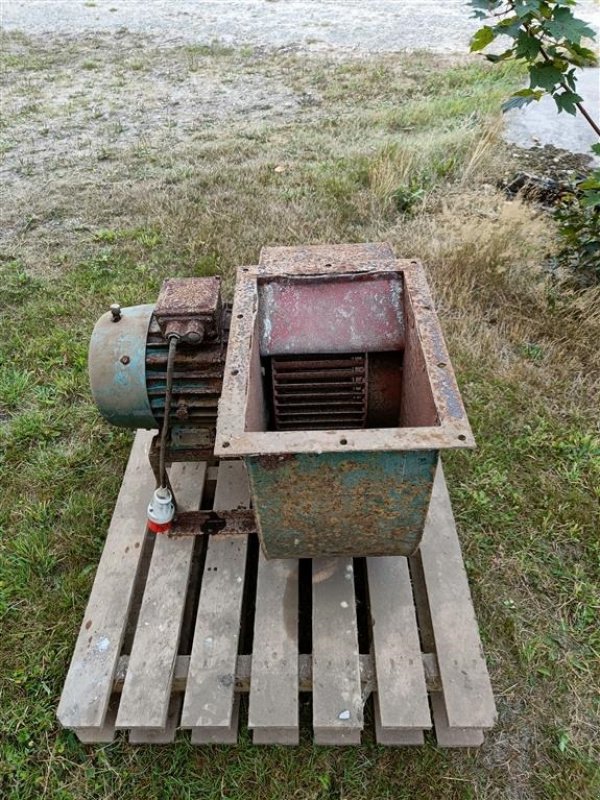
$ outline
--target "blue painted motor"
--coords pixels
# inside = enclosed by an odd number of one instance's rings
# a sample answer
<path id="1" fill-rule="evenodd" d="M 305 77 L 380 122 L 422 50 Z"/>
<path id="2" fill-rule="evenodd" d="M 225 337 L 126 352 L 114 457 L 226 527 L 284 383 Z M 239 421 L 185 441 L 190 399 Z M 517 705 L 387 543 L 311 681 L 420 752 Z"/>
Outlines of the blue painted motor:
<path id="1" fill-rule="evenodd" d="M 130 428 L 161 428 L 164 420 L 167 383 L 167 367 L 170 342 L 175 338 L 177 345 L 174 357 L 169 419 L 170 434 L 173 446 L 184 447 L 187 440 L 196 447 L 207 446 L 214 441 L 218 401 L 221 393 L 230 311 L 221 304 L 219 278 L 192 278 L 188 279 L 170 279 L 164 282 L 157 303 L 123 308 L 115 305 L 98 320 L 92 335 L 89 352 L 89 369 L 92 392 L 99 411 L 113 425 Z"/>

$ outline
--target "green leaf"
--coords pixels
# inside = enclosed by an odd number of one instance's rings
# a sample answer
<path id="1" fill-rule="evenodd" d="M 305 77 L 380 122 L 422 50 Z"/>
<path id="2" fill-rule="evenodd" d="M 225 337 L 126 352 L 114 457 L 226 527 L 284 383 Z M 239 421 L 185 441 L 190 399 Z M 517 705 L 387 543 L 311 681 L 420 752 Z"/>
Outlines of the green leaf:
<path id="1" fill-rule="evenodd" d="M 543 95 L 543 91 L 535 91 L 527 88 L 514 93 L 511 98 L 502 104 L 502 109 L 504 113 L 513 109 L 522 108 L 534 101 L 538 101 Z"/>
<path id="2" fill-rule="evenodd" d="M 585 191 L 600 191 L 600 168 L 592 172 L 588 177 L 581 181 L 577 184 L 578 188 Z"/>
<path id="3" fill-rule="evenodd" d="M 513 53 L 512 49 L 509 49 L 500 54 L 485 54 L 485 58 L 492 63 L 496 63 L 507 60 L 512 57 Z"/>
<path id="4" fill-rule="evenodd" d="M 550 63 L 537 63 L 529 67 L 530 81 L 531 88 L 540 87 L 547 91 L 551 92 L 561 81 L 563 76 L 560 70 Z"/>
<path id="5" fill-rule="evenodd" d="M 558 108 L 559 114 L 563 111 L 572 115 L 576 115 L 577 111 L 576 102 L 582 102 L 582 98 L 574 92 L 565 90 L 561 93 L 557 93 L 553 94 L 554 99 Z"/>
<path id="6" fill-rule="evenodd" d="M 593 144 L 591 148 L 592 150 L 595 154 L 600 156 L 600 142 Z"/>
<path id="7" fill-rule="evenodd" d="M 537 39 L 523 30 L 521 30 L 518 35 L 516 43 L 516 49 L 515 53 L 518 58 L 523 58 L 527 60 L 534 61 L 540 53 L 541 45 Z"/>
<path id="8" fill-rule="evenodd" d="M 473 9 L 473 16 L 479 19 L 486 19 L 494 9 L 499 4 L 498 0 L 470 0 L 470 4 Z"/>
<path id="9" fill-rule="evenodd" d="M 595 31 L 591 28 L 583 21 L 574 17 L 570 9 L 564 7 L 560 7 L 555 10 L 553 18 L 546 23 L 545 27 L 555 39 L 566 39 L 578 45 L 583 37 L 595 39 Z"/>
<path id="10" fill-rule="evenodd" d="M 476 32 L 471 42 L 470 51 L 475 52 L 482 50 L 486 47 L 493 41 L 495 37 L 493 29 L 489 26 L 484 26 Z"/>
<path id="11" fill-rule="evenodd" d="M 496 24 L 493 29 L 496 35 L 505 35 L 515 39 L 517 38 L 522 27 L 523 22 L 518 16 L 514 15 L 513 16 L 507 17 Z"/>
<path id="12" fill-rule="evenodd" d="M 579 66 L 592 66 L 597 64 L 598 60 L 597 54 L 592 50 L 581 45 L 571 42 L 564 42 L 562 46 L 568 51 L 571 62 Z"/>
<path id="13" fill-rule="evenodd" d="M 538 0 L 515 0 L 514 5 L 516 14 L 522 18 L 526 17 L 530 14 L 534 14 L 540 10 L 542 3 Z"/>
<path id="14" fill-rule="evenodd" d="M 580 201 L 582 206 L 589 208 L 600 208 L 600 191 L 593 192 L 587 192 L 582 196 Z"/>

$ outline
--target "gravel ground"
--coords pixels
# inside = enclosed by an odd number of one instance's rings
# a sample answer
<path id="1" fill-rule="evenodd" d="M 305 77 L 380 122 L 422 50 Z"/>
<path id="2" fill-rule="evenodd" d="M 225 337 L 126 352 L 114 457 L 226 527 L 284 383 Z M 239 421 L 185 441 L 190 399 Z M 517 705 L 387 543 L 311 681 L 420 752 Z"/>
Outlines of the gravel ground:
<path id="1" fill-rule="evenodd" d="M 115 31 L 125 27 L 131 32 L 157 35 L 164 43 L 178 39 L 206 43 L 216 39 L 228 44 L 247 44 L 271 47 L 299 47 L 303 49 L 349 49 L 365 52 L 386 52 L 409 49 L 425 49 L 438 52 L 465 51 L 478 22 L 470 18 L 470 8 L 466 0 L 310 0 L 8 0 L 7 0 L 2 0 L 3 25 L 8 29 L 18 29 L 31 35 L 50 32 L 74 35 L 91 31 Z M 596 0 L 580 0 L 580 13 L 588 19 L 599 15 Z"/>

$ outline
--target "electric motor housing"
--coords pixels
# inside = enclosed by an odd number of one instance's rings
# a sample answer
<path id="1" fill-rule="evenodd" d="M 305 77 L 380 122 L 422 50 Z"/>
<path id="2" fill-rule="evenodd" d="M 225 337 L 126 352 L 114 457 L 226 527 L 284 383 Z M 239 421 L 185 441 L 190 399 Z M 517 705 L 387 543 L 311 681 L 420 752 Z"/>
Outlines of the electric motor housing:
<path id="1" fill-rule="evenodd" d="M 208 445 L 214 439 L 218 402 L 221 393 L 230 310 L 221 303 L 219 278 L 192 278 L 188 279 L 170 279 L 164 282 L 157 303 L 121 308 L 115 306 L 98 320 L 92 334 L 89 351 L 89 373 L 93 397 L 102 416 L 114 425 L 129 428 L 160 429 L 164 420 L 167 362 L 170 337 L 178 339 L 174 363 L 172 397 L 169 423 L 173 441 L 188 439 Z"/>

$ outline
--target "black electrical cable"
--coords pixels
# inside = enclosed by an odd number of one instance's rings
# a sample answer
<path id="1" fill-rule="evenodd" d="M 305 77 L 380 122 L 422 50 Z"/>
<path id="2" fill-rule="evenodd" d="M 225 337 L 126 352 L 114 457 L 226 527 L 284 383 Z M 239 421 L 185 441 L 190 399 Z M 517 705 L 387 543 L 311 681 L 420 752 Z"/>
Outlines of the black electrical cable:
<path id="1" fill-rule="evenodd" d="M 169 339 L 169 345 L 166 376 L 165 402 L 163 423 L 161 433 L 160 442 L 159 465 L 159 488 L 167 488 L 167 477 L 166 473 L 165 460 L 167 437 L 170 424 L 170 412 L 173 378 L 174 364 L 178 337 L 172 335 Z"/>

